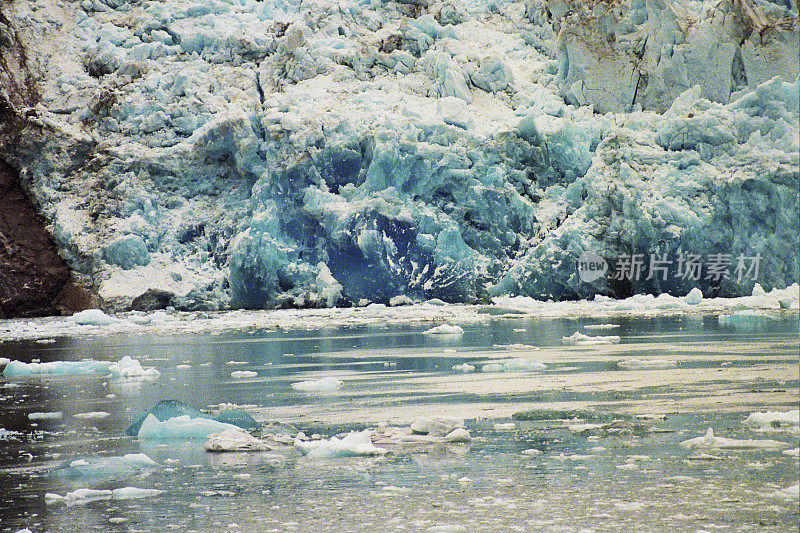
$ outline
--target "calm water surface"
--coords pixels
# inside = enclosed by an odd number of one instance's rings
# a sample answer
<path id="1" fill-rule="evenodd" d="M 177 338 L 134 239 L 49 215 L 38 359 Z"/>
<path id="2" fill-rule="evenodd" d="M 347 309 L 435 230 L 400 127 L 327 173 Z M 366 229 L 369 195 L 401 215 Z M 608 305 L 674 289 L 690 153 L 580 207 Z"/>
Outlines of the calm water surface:
<path id="1" fill-rule="evenodd" d="M 116 361 L 126 354 L 162 372 L 156 381 L 110 381 L 104 376 L 77 375 L 0 378 L 0 427 L 20 434 L 0 441 L 0 529 L 43 531 L 437 531 L 463 531 L 798 530 L 798 502 L 783 490 L 799 482 L 797 453 L 748 449 L 686 450 L 678 442 L 702 435 L 711 426 L 717 435 L 739 439 L 773 439 L 797 449 L 799 436 L 793 429 L 756 433 L 741 423 L 753 411 L 796 409 L 798 396 L 798 319 L 790 315 L 778 320 L 764 320 L 738 329 L 720 326 L 715 316 L 612 320 L 618 329 L 586 329 L 594 320 L 489 319 L 483 324 L 465 326 L 463 336 L 425 335 L 427 327 L 358 327 L 297 331 L 248 331 L 187 335 L 152 335 L 56 338 L 53 342 L 11 341 L 0 344 L 0 356 L 24 362 L 91 359 Z M 474 439 L 468 445 L 394 446 L 384 457 L 309 459 L 289 447 L 277 453 L 204 453 L 202 441 L 140 441 L 123 433 L 135 415 L 162 400 L 175 398 L 203 410 L 223 404 L 239 404 L 269 430 L 327 437 L 384 423 L 407 427 L 417 416 L 461 416 Z M 144 452 L 159 465 L 138 474 L 68 479 L 53 474 L 65 461 Z M 80 488 L 111 489 L 131 486 L 165 491 L 147 499 L 100 501 L 70 506 L 45 503 L 45 493 L 65 494 Z M 546 364 L 544 371 L 481 373 L 483 364 L 519 358 Z M 290 383 L 333 375 L 344 382 L 340 390 L 317 394 L 294 391 Z M 591 335 L 619 335 L 620 344 L 568 347 L 561 339 L 578 331 Z M 632 358 L 674 361 L 673 369 L 627 370 L 617 363 Z M 598 421 L 585 413 L 595 413 L 606 426 L 579 432 L 569 426 Z M 29 413 L 61 412 L 60 419 L 31 420 Z M 89 412 L 110 413 L 103 419 L 80 419 L 74 415 Z M 256 371 L 256 378 L 232 379 L 231 371 Z M 451 369 L 466 362 L 477 369 L 467 374 Z M 511 418 L 513 414 L 532 411 L 531 419 Z M 584 418 L 565 421 L 569 412 Z"/>

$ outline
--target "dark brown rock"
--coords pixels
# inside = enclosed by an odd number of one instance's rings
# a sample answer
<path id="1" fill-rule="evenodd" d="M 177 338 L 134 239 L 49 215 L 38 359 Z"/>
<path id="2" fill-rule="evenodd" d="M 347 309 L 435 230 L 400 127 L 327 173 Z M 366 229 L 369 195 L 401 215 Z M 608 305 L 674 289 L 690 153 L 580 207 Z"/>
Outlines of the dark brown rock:
<path id="1" fill-rule="evenodd" d="M 0 317 L 7 318 L 41 316 L 67 313 L 90 307 L 93 302 L 89 293 L 75 283 L 71 277 L 69 269 L 59 255 L 56 247 L 41 217 L 37 214 L 20 185 L 18 173 L 4 161 L 0 160 Z"/>

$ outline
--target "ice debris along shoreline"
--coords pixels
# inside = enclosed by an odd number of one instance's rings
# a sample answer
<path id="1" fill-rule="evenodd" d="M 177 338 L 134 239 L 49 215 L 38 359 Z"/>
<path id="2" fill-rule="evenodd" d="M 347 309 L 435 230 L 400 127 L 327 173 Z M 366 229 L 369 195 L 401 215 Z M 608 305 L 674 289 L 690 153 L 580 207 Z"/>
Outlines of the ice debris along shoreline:
<path id="1" fill-rule="evenodd" d="M 659 296 L 639 295 L 620 300 L 597 296 L 592 300 L 558 302 L 537 300 L 527 297 L 496 297 L 491 305 L 443 305 L 425 302 L 399 307 L 372 304 L 362 307 L 325 309 L 243 310 L 215 312 L 131 312 L 114 315 L 118 320 L 107 325 L 77 325 L 68 318 L 21 319 L 0 321 L 0 340 L 36 339 L 69 336 L 102 335 L 148 331 L 178 334 L 227 330 L 275 329 L 302 330 L 354 326 L 382 326 L 389 322 L 398 325 L 420 325 L 439 323 L 468 325 L 502 317 L 517 319 L 533 317 L 548 318 L 607 318 L 682 315 L 733 315 L 738 311 L 750 311 L 766 320 L 775 317 L 795 316 L 800 305 L 800 287 L 796 283 L 790 287 L 744 297 L 730 298 L 705 298 L 698 304 L 687 304 L 684 298 L 663 294 Z"/>
<path id="2" fill-rule="evenodd" d="M 435 298 L 450 302 L 472 302 L 492 296 L 516 295 L 547 299 L 585 299 L 597 294 L 621 297 L 636 293 L 685 295 L 693 288 L 725 296 L 749 294 L 756 280 L 769 290 L 797 282 L 796 237 L 798 233 L 798 16 L 796 3 L 761 0 L 711 3 L 687 0 L 594 2 L 572 0 L 387 2 L 306 0 L 197 3 L 184 1 L 82 2 L 13 0 L 2 7 L 17 57 L 61 59 L 27 62 L 27 69 L 3 71 L 11 82 L 2 102 L 8 128 L 0 129 L 0 157 L 24 176 L 25 187 L 51 228 L 59 250 L 79 281 L 95 291 L 107 310 L 174 308 L 182 310 L 277 307 L 321 307 Z M 710 258 L 730 254 L 732 273 L 739 257 L 761 258 L 757 276 L 642 276 L 636 280 L 581 282 L 574 264 L 585 250 L 613 262 L 633 254 L 678 260 L 679 252 Z M 35 91 L 24 91 L 31 79 L 39 80 Z"/>

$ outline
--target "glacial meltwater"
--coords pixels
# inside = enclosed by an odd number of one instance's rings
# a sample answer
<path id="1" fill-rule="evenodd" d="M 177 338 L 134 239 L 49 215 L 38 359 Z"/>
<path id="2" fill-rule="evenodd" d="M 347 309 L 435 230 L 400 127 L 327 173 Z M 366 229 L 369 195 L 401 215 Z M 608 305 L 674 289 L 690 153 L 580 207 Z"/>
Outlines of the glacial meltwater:
<path id="1" fill-rule="evenodd" d="M 0 528 L 4 531 L 380 531 L 797 531 L 798 521 L 798 320 L 797 311 L 725 319 L 713 314 L 547 318 L 486 307 L 460 321 L 325 321 L 327 311 L 294 312 L 295 326 L 188 327 L 209 317 L 175 313 L 183 328 L 164 327 L 170 315 L 161 311 L 155 328 L 111 328 L 99 335 L 96 324 L 62 331 L 51 322 L 5 322 L 6 331 L 38 327 L 53 334 L 7 336 L 0 346 L 4 374 L 0 379 Z M 251 439 L 258 451 L 206 452 L 207 441 L 165 426 L 129 436 L 126 431 L 137 416 L 164 400 L 177 400 L 210 416 L 231 409 L 253 416 L 259 427 L 232 432 Z M 84 360 L 117 363 L 96 368 L 66 364 Z M 141 313 L 125 320 L 146 323 Z"/>

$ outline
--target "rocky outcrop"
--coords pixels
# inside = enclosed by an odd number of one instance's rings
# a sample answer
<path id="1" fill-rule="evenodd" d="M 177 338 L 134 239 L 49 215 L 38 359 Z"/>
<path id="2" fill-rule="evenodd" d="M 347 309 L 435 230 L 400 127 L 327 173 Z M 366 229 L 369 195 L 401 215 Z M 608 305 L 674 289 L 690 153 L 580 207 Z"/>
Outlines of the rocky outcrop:
<path id="1" fill-rule="evenodd" d="M 18 149 L 31 143 L 37 137 L 29 119 L 36 114 L 29 110 L 38 100 L 35 79 L 28 67 L 28 60 L 25 49 L 17 33 L 5 15 L 0 10 L 0 154 L 0 268 L 0 318 L 27 317 L 69 313 L 96 305 L 90 293 L 73 279 L 69 268 L 60 255 L 43 217 L 38 213 L 25 190 L 18 169 L 8 161 L 20 153 Z"/>

